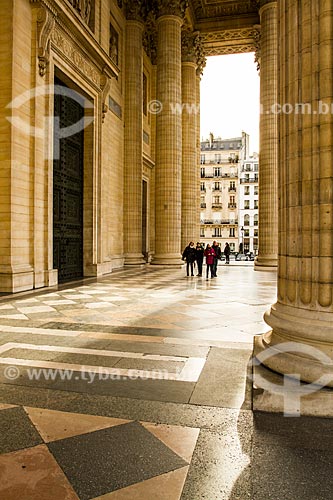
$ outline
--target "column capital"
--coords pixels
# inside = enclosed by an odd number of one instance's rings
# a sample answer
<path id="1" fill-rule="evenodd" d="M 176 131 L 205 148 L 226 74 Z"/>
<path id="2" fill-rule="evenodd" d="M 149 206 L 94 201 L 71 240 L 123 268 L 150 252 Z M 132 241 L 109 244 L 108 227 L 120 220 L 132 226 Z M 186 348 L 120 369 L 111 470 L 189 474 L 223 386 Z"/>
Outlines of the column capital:
<path id="1" fill-rule="evenodd" d="M 255 47 L 255 62 L 257 65 L 257 69 L 258 73 L 260 73 L 261 55 L 261 25 L 254 25 L 254 35 L 253 35 Z"/>
<path id="2" fill-rule="evenodd" d="M 277 6 L 277 0 L 258 0 L 259 14 L 264 7 L 268 7 L 270 3 L 271 5 L 269 6 L 273 7 Z"/>
<path id="3" fill-rule="evenodd" d="M 146 53 L 150 59 L 152 64 L 155 65 L 157 62 L 157 30 L 156 17 L 154 12 L 150 11 L 147 16 L 145 24 L 145 30 L 143 36 L 143 46 Z"/>
<path id="4" fill-rule="evenodd" d="M 145 13 L 145 8 L 146 4 L 145 0 L 123 0 L 124 6 L 125 4 L 125 9 L 126 19 L 128 20 L 135 21 L 139 22 L 143 24 L 144 23 Z"/>
<path id="5" fill-rule="evenodd" d="M 181 43 L 182 47 L 182 62 L 188 62 L 197 63 L 197 47 L 196 47 L 198 36 L 198 32 L 194 32 L 189 30 L 183 30 L 182 33 Z"/>
<path id="6" fill-rule="evenodd" d="M 189 3 L 188 0 L 156 0 L 157 14 L 157 18 L 161 17 L 165 15 L 171 15 L 179 17 L 182 19 L 184 18 L 186 9 L 187 9 Z"/>

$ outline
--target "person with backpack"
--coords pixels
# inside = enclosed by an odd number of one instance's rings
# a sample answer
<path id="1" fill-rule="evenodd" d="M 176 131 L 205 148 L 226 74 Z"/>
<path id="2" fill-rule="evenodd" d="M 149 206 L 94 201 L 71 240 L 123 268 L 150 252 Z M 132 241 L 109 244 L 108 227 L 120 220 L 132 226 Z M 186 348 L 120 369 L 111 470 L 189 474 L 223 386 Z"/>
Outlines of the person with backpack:
<path id="1" fill-rule="evenodd" d="M 229 264 L 230 262 L 230 247 L 228 242 L 225 243 L 224 253 L 226 260 L 226 264 Z"/>
<path id="2" fill-rule="evenodd" d="M 186 260 L 186 264 L 187 276 L 189 276 L 189 270 L 191 267 L 191 276 L 194 276 L 194 263 L 196 260 L 196 250 L 194 246 L 194 242 L 190 242 L 183 252 L 182 256 L 182 260 Z"/>

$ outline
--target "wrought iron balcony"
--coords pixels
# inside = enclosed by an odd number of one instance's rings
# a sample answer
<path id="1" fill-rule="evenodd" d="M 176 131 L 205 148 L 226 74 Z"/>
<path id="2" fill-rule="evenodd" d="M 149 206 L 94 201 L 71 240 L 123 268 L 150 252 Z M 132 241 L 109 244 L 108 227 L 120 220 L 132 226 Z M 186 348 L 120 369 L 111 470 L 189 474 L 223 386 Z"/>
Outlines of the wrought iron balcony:
<path id="1" fill-rule="evenodd" d="M 229 209 L 236 209 L 237 208 L 237 204 L 235 203 L 229 203 L 228 206 Z"/>

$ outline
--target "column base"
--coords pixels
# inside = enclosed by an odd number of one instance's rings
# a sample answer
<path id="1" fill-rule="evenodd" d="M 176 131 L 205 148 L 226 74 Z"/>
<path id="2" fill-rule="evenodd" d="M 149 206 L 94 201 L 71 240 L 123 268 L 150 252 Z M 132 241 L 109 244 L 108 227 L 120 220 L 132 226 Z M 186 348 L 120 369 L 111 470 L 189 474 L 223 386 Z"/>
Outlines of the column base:
<path id="1" fill-rule="evenodd" d="M 259 271 L 277 271 L 278 263 L 278 259 L 276 255 L 260 256 L 260 255 L 255 258 L 254 265 L 254 270 Z"/>
<path id="2" fill-rule="evenodd" d="M 298 378 L 304 382 L 313 383 L 319 387 L 333 387 L 333 313 L 309 310 L 288 306 L 277 302 L 264 316 L 266 323 L 274 329 L 260 336 L 258 342 L 258 359 L 268 368 L 283 375 L 288 375 L 292 378 Z"/>
<path id="3" fill-rule="evenodd" d="M 153 258 L 151 264 L 154 265 L 166 266 L 170 267 L 181 268 L 184 264 L 184 263 L 181 259 L 179 254 L 156 254 Z"/>
<path id="4" fill-rule="evenodd" d="M 146 261 L 145 261 L 142 253 L 132 253 L 130 254 L 126 254 L 125 257 L 124 265 L 127 266 L 142 266 L 142 267 L 146 265 Z"/>
<path id="5" fill-rule="evenodd" d="M 253 365 L 253 411 L 269 412 L 276 413 L 282 413 L 289 416 L 300 416 L 333 417 L 333 390 L 329 388 L 320 388 L 314 392 L 298 394 L 294 392 L 295 387 L 285 385 L 285 380 L 282 375 L 272 371 L 263 365 Z M 261 338 L 254 338 L 254 356 L 259 353 L 261 349 L 260 344 Z M 308 385 L 300 386 L 300 390 L 306 389 Z M 293 415 L 291 413 L 292 408 L 294 410 Z"/>
<path id="6" fill-rule="evenodd" d="M 0 291 L 2 292 L 15 293 L 34 289 L 34 274 L 32 266 L 1 266 L 0 273 Z"/>

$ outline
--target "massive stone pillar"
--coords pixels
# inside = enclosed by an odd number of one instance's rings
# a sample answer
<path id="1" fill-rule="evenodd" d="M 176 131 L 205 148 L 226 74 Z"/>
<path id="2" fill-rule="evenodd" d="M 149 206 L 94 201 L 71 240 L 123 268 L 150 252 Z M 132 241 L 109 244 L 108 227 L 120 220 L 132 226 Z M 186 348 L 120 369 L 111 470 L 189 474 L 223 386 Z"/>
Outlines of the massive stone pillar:
<path id="1" fill-rule="evenodd" d="M 199 169 L 197 161 L 197 139 L 196 135 L 197 131 L 196 127 L 197 123 L 197 104 L 196 71 L 197 67 L 196 44 L 196 39 L 197 35 L 190 31 L 185 30 L 182 34 L 182 103 L 183 107 L 182 118 L 182 202 L 181 225 L 181 248 L 184 249 L 192 239 L 195 243 L 199 237 L 199 228 L 198 209 L 200 201 L 199 180 Z"/>
<path id="2" fill-rule="evenodd" d="M 182 151 L 182 121 L 181 70 L 181 30 L 182 20 L 187 2 L 183 0 L 172 1 L 166 0 L 160 0 L 157 23 L 158 31 L 157 62 L 157 100 L 160 104 L 161 110 L 156 119 L 156 251 L 153 264 L 170 265 L 180 265 L 182 262 L 180 258 L 181 246 L 181 201 Z"/>
<path id="3" fill-rule="evenodd" d="M 333 47 L 332 43 L 333 15 L 333 2 L 305 2 L 301 0 L 279 0 L 280 80 L 280 98 L 285 107 L 285 112 L 280 114 L 279 127 L 280 140 L 279 185 L 279 240 L 278 301 L 264 317 L 273 330 L 261 338 L 261 349 L 273 348 L 264 362 L 271 369 L 284 374 L 297 374 L 303 381 L 312 382 L 325 375 L 324 384 L 333 387 L 333 372 L 332 363 L 333 351 L 333 161 L 332 140 L 333 136 L 332 103 Z M 287 346 L 289 353 L 282 352 L 286 342 L 293 342 L 293 348 Z"/>
<path id="4" fill-rule="evenodd" d="M 142 117 L 143 81 L 143 59 L 142 38 L 144 26 L 141 16 L 141 9 L 142 1 L 132 0 L 126 3 L 126 11 L 127 19 L 126 23 L 125 62 L 125 95 L 124 162 L 124 241 L 125 265 L 136 265 L 145 264 L 142 252 L 142 147 L 143 125 Z"/>
<path id="5" fill-rule="evenodd" d="M 278 102 L 278 46 L 277 23 L 277 1 L 261 0 L 260 15 L 261 28 L 260 49 L 260 98 L 261 104 L 260 127 L 259 187 L 259 253 L 255 263 L 255 270 L 275 269 L 277 265 L 278 243 L 278 116 L 274 107 Z"/>

